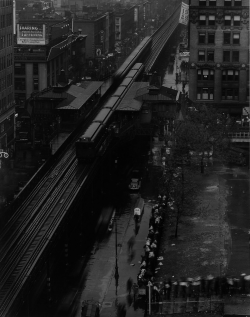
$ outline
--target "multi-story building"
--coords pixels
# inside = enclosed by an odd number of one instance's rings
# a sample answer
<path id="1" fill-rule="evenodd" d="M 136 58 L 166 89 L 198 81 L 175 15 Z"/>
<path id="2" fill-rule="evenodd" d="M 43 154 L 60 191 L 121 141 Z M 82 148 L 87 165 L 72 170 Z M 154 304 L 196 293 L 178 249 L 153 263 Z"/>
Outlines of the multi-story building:
<path id="1" fill-rule="evenodd" d="M 15 118 L 14 115 L 13 88 L 14 75 L 13 64 L 13 57 L 14 59 L 13 50 L 13 0 L 0 0 L 0 149 L 9 150 L 14 142 L 14 122 Z"/>
<path id="2" fill-rule="evenodd" d="M 14 52 L 15 60 L 15 98 L 17 106 L 30 97 L 33 92 L 40 91 L 50 86 L 54 86 L 57 82 L 57 78 L 63 68 L 67 76 L 73 80 L 78 80 L 82 74 L 85 61 L 85 42 L 86 36 L 78 34 L 72 34 L 71 29 L 71 20 L 61 18 L 61 20 L 57 21 L 45 19 L 35 20 L 24 20 L 17 25 L 17 41 Z"/>
<path id="3" fill-rule="evenodd" d="M 249 0 L 191 0 L 190 13 L 190 70 L 189 97 L 192 101 L 215 105 L 233 115 L 240 115 L 242 112 L 242 108 L 249 104 Z"/>
<path id="4" fill-rule="evenodd" d="M 81 34 L 87 35 L 86 46 L 86 59 L 92 59 L 96 57 L 105 53 L 106 51 L 105 44 L 106 40 L 107 32 L 105 32 L 106 28 L 106 17 L 105 13 L 89 12 L 84 13 L 80 12 L 74 16 L 74 32 L 81 32 Z"/>
<path id="5" fill-rule="evenodd" d="M 135 31 L 137 27 L 138 23 L 138 19 L 139 15 L 138 16 L 139 10 L 137 4 L 136 6 L 132 6 L 128 8 L 122 8 L 118 10 L 115 11 L 115 37 L 116 43 L 120 43 L 127 38 L 131 37 Z"/>

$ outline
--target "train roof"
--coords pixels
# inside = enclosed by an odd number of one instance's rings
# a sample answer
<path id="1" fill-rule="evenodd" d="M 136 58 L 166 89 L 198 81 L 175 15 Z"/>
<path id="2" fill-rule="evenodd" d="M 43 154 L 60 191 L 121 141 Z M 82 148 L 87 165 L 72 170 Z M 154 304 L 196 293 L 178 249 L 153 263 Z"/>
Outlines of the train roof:
<path id="1" fill-rule="evenodd" d="M 126 90 L 126 87 L 125 86 L 121 86 L 117 88 L 113 95 L 114 96 L 121 96 L 124 91 Z"/>
<path id="2" fill-rule="evenodd" d="M 127 86 L 131 81 L 131 77 L 129 78 L 126 77 L 122 82 L 120 85 L 121 86 Z"/>
<path id="3" fill-rule="evenodd" d="M 112 113 L 112 110 L 109 108 L 104 108 L 100 110 L 100 111 L 93 121 L 94 122 L 99 122 L 103 124 L 105 124 L 110 117 Z"/>
<path id="4" fill-rule="evenodd" d="M 132 68 L 132 70 L 138 70 L 145 65 L 142 63 L 136 63 Z"/>
<path id="5" fill-rule="evenodd" d="M 102 124 L 99 122 L 92 122 L 85 132 L 80 138 L 80 141 L 83 142 L 88 142 L 93 141 L 95 137 L 98 133 L 102 127 Z"/>
<path id="6" fill-rule="evenodd" d="M 138 71 L 139 70 L 132 70 L 134 69 L 130 70 L 126 77 L 127 78 L 133 78 Z"/>
<path id="7" fill-rule="evenodd" d="M 115 96 L 111 96 L 108 100 L 106 104 L 105 103 L 104 108 L 113 108 L 115 104 L 116 104 L 119 99 L 119 97 Z"/>

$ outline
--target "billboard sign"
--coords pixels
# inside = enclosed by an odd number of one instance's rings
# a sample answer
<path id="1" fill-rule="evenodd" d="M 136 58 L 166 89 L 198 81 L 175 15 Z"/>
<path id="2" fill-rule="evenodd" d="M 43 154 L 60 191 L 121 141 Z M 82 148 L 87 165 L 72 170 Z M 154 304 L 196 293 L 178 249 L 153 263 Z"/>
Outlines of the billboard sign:
<path id="1" fill-rule="evenodd" d="M 180 15 L 179 19 L 179 23 L 186 25 L 188 25 L 189 15 L 189 5 L 186 4 L 182 2 Z"/>
<path id="2" fill-rule="evenodd" d="M 45 45 L 45 24 L 39 24 L 23 23 L 19 23 L 21 24 L 17 24 L 17 44 L 28 45 Z"/>

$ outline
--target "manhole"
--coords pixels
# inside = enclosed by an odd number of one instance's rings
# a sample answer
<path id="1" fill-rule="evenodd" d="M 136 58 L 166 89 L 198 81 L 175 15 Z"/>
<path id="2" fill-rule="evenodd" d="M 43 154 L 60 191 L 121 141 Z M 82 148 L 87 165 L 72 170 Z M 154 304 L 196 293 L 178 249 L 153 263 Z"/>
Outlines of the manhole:
<path id="1" fill-rule="evenodd" d="M 112 302 L 103 302 L 102 307 L 103 308 L 107 308 L 112 307 Z"/>

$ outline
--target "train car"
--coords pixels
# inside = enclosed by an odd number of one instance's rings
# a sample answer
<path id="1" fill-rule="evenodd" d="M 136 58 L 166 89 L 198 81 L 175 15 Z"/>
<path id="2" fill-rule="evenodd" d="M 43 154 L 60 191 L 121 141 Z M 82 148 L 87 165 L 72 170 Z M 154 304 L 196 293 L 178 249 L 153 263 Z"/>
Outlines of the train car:
<path id="1" fill-rule="evenodd" d="M 115 97 L 123 98 L 124 94 L 125 94 L 127 89 L 126 90 L 126 86 L 119 86 L 113 94 L 114 98 Z"/>
<path id="2" fill-rule="evenodd" d="M 80 163 L 81 162 L 91 162 L 94 158 L 103 154 L 112 140 L 115 134 L 119 132 L 119 125 L 115 121 L 115 115 L 114 113 L 120 101 L 124 96 L 134 81 L 137 77 L 143 70 L 143 64 L 137 63 L 131 68 L 135 68 L 130 71 L 130 77 L 125 78 L 121 84 L 116 90 L 113 95 L 106 103 L 95 118 L 89 127 L 81 137 L 80 139 L 76 141 L 76 155 Z"/>
<path id="3" fill-rule="evenodd" d="M 76 156 L 80 162 L 83 161 L 87 161 L 91 159 L 94 159 L 97 155 L 97 146 L 101 139 L 101 137 L 103 133 L 101 133 L 104 128 L 104 126 L 99 122 L 94 122 L 90 124 L 90 125 L 83 135 L 77 140 L 75 144 L 76 150 Z"/>
<path id="4" fill-rule="evenodd" d="M 144 69 L 144 64 L 142 63 L 136 63 L 131 69 L 140 71 Z"/>
<path id="5" fill-rule="evenodd" d="M 152 43 L 152 37 L 146 36 L 142 41 L 128 57 L 125 61 L 119 68 L 114 75 L 113 78 L 118 81 L 123 79 L 124 78 L 135 63 L 143 61 L 143 58 L 150 52 Z"/>
<path id="6" fill-rule="evenodd" d="M 112 118 L 113 112 L 110 108 L 102 109 L 95 118 L 89 127 L 81 137 L 77 140 L 75 145 L 76 149 L 76 156 L 79 162 L 83 162 L 87 163 L 87 162 L 91 161 L 97 157 L 103 155 L 103 154 L 111 141 L 113 137 L 116 125 L 112 123 L 113 117 Z"/>
<path id="7" fill-rule="evenodd" d="M 109 109 L 113 109 L 111 110 L 115 109 L 116 106 L 119 101 L 119 97 L 117 96 L 113 96 L 109 98 L 109 99 L 105 104 L 103 108 L 103 109 L 107 108 Z"/>
<path id="8" fill-rule="evenodd" d="M 112 110 L 108 108 L 104 108 L 106 109 L 101 109 L 100 111 L 93 121 L 93 122 L 97 122 L 107 125 L 111 119 L 112 114 Z"/>

